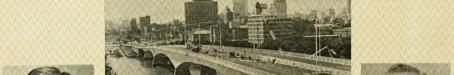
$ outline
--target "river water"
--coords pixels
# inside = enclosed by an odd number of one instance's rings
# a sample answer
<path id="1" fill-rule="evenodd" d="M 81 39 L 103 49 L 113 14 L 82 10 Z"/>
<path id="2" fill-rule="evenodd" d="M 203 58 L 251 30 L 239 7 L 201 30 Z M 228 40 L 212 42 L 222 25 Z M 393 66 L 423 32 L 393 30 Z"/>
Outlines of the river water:
<path id="1" fill-rule="evenodd" d="M 137 59 L 134 58 L 120 57 L 107 56 L 106 61 L 106 63 L 112 67 L 113 71 L 114 71 L 118 74 L 116 75 L 172 75 L 174 74 L 170 71 L 162 67 L 156 66 L 158 67 L 150 68 L 152 67 L 147 67 L 143 66 L 141 61 Z"/>

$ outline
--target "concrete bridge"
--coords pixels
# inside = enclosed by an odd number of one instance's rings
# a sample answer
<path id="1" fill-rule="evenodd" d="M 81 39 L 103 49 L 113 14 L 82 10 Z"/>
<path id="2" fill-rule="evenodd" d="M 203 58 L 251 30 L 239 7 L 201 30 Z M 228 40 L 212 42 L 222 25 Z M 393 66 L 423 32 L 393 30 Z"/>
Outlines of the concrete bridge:
<path id="1" fill-rule="evenodd" d="M 173 50 L 164 48 L 156 47 L 134 47 L 130 49 L 127 50 L 132 50 L 139 53 L 138 55 L 140 56 L 142 51 L 143 51 L 143 56 L 141 57 L 136 57 L 139 58 L 143 58 L 145 65 L 148 65 L 154 67 L 159 66 L 164 67 L 174 72 L 174 75 L 189 75 L 193 74 L 208 75 L 278 75 L 271 73 L 267 72 L 253 68 L 234 63 L 225 60 L 210 56 L 198 53 L 191 52 L 182 50 Z"/>
<path id="2" fill-rule="evenodd" d="M 136 52 L 138 53 L 136 58 L 142 59 L 146 65 L 153 67 L 157 66 L 164 67 L 168 69 L 174 73 L 174 75 L 191 75 L 195 74 L 200 75 L 313 75 L 313 72 L 328 72 L 333 75 L 350 75 L 350 68 L 349 61 L 347 62 L 343 60 L 324 60 L 319 58 L 315 59 L 311 58 L 310 59 L 316 60 L 324 62 L 325 66 L 319 66 L 311 64 L 313 62 L 303 62 L 298 59 L 293 58 L 287 59 L 288 57 L 283 56 L 269 55 L 258 52 L 257 53 L 249 52 L 249 57 L 260 60 L 267 60 L 274 59 L 273 64 L 263 64 L 255 62 L 239 62 L 224 58 L 216 57 L 200 53 L 196 53 L 189 50 L 184 49 L 182 45 L 166 46 L 140 46 L 136 45 L 124 50 L 129 50 L 132 52 Z M 226 48 L 222 48 L 217 47 L 220 51 L 227 50 Z M 250 65 L 253 64 L 260 64 L 258 65 Z M 212 46 L 203 47 L 208 48 Z M 274 62 L 277 58 L 278 61 Z M 306 59 L 310 57 L 305 57 Z M 334 63 L 327 63 L 332 62 Z"/>

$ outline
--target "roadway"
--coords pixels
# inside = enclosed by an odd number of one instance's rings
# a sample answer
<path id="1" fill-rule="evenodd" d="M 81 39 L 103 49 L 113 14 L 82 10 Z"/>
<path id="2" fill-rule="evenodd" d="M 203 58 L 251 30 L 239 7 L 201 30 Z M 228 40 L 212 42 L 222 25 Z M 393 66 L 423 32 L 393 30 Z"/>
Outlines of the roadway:
<path id="1" fill-rule="evenodd" d="M 225 53 L 202 53 L 200 54 L 205 54 L 209 56 L 216 57 L 217 57 L 220 59 L 226 60 L 230 62 L 242 65 L 253 68 L 268 72 L 273 73 L 279 75 L 308 75 L 314 71 L 311 70 L 294 67 L 289 66 L 280 64 L 274 64 L 270 62 L 262 61 L 257 61 L 252 59 L 233 58 L 229 57 L 229 55 Z M 187 49 L 186 49 L 182 46 L 172 46 L 174 47 L 168 46 L 162 46 L 159 48 L 165 48 L 171 50 L 189 50 Z M 202 52 L 207 51 L 205 48 Z"/>
<path id="2" fill-rule="evenodd" d="M 224 46 L 220 46 L 204 45 L 202 49 L 202 53 L 208 52 L 207 55 L 213 56 L 220 57 L 223 59 L 236 63 L 259 69 L 265 71 L 278 74 L 281 75 L 302 75 L 310 73 L 316 71 L 337 71 L 333 73 L 345 74 L 349 74 L 350 68 L 350 60 L 340 59 L 336 58 L 332 58 L 312 56 L 306 54 L 302 54 L 296 53 L 291 54 L 288 52 L 279 51 L 271 50 L 267 50 L 247 48 L 229 47 Z M 271 62 L 264 60 L 262 60 L 256 61 L 254 55 L 273 57 L 279 58 L 287 60 L 291 60 L 283 63 L 285 63 L 290 62 L 290 66 L 289 64 L 274 64 Z M 249 57 L 252 57 L 252 60 L 246 60 L 238 58 L 229 58 L 227 53 L 229 52 L 242 52 L 246 55 L 249 55 Z M 188 50 L 182 45 L 168 45 L 164 46 L 161 47 L 170 48 L 173 50 Z M 297 62 L 305 64 L 304 66 L 294 66 L 295 63 L 291 63 L 293 62 Z M 214 48 L 215 49 L 217 53 L 213 53 Z M 317 57 L 318 59 L 314 58 Z M 311 68 L 306 68 L 309 67 Z"/>
<path id="3" fill-rule="evenodd" d="M 209 45 L 205 45 L 204 48 L 214 49 L 231 52 L 232 51 L 237 51 L 242 52 L 253 53 L 262 55 L 269 56 L 286 59 L 294 61 L 296 61 L 311 64 L 316 65 L 316 64 L 320 66 L 329 67 L 337 69 L 345 70 L 349 71 L 350 69 L 350 60 L 341 59 L 337 58 L 330 58 L 319 56 L 313 56 L 305 54 L 295 53 L 288 52 L 282 51 L 271 50 L 261 49 L 245 48 L 235 47 L 219 46 Z M 316 61 L 317 57 L 319 57 L 318 60 L 317 59 Z M 323 59 L 324 58 L 326 59 Z"/>

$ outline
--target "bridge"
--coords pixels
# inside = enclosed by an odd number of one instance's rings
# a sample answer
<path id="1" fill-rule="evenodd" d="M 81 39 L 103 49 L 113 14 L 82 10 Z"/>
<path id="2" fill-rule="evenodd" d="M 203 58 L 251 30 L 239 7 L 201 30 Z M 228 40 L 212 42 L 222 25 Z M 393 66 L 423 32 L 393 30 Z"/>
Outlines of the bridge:
<path id="1" fill-rule="evenodd" d="M 193 52 L 185 48 L 187 46 L 181 45 L 148 46 L 140 45 L 136 45 L 130 45 L 130 48 L 125 48 L 128 52 L 138 53 L 136 58 L 142 59 L 144 64 L 148 66 L 154 67 L 158 66 L 163 67 L 172 71 L 174 75 L 189 75 L 193 74 L 208 75 L 315 75 L 324 75 L 323 73 L 334 75 L 350 75 L 350 60 L 317 56 L 313 56 L 304 54 L 280 51 L 247 48 L 231 47 L 222 46 L 204 45 L 202 47 L 202 52 Z M 107 46 L 110 47 L 120 47 L 118 46 Z M 235 56 L 231 56 L 232 52 Z"/>

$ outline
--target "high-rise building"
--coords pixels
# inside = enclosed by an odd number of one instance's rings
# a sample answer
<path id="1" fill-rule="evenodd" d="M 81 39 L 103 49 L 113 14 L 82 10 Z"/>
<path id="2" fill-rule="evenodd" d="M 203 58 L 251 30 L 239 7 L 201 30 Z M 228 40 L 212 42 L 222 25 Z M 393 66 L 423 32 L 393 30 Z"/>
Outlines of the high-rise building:
<path id="1" fill-rule="evenodd" d="M 295 35 L 295 32 L 293 28 L 294 23 L 293 20 L 284 15 L 251 15 L 248 20 L 249 20 L 247 24 L 249 29 L 248 30 L 248 42 L 258 45 L 258 46 L 266 44 L 270 44 L 274 39 L 274 41 L 278 40 L 281 42 L 286 42 L 293 41 L 290 39 L 294 39 Z"/>
<path id="2" fill-rule="evenodd" d="M 274 13 L 277 14 L 282 15 L 287 14 L 287 7 L 286 0 L 273 0 L 273 2 L 272 6 L 273 4 L 272 8 Z"/>
<path id="3" fill-rule="evenodd" d="M 233 12 L 236 14 L 243 15 L 247 15 L 248 12 L 247 7 L 248 0 L 233 0 Z"/>
<path id="4" fill-rule="evenodd" d="M 137 24 L 136 18 L 132 18 L 130 21 L 130 26 L 131 30 L 130 28 L 130 34 L 139 34 L 140 32 L 140 30 Z"/>
<path id="5" fill-rule="evenodd" d="M 217 20 L 218 18 L 217 13 L 218 15 L 218 8 L 217 1 L 207 0 L 193 0 L 193 1 L 185 3 L 185 16 L 186 24 L 196 24 L 204 22 L 213 22 Z"/>
<path id="6" fill-rule="evenodd" d="M 146 33 L 150 31 L 147 31 L 149 26 L 151 25 L 151 21 L 150 16 L 143 16 L 145 17 L 140 17 L 140 31 L 144 33 L 142 34 L 148 34 Z"/>
<path id="7" fill-rule="evenodd" d="M 130 23 L 129 19 L 125 19 L 127 20 L 123 20 L 121 21 L 120 30 L 121 32 L 128 31 L 130 30 L 129 25 L 130 27 Z"/>

